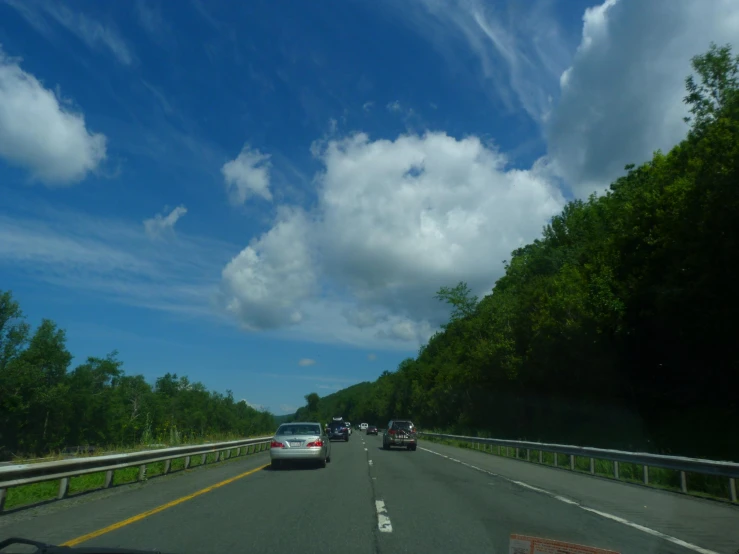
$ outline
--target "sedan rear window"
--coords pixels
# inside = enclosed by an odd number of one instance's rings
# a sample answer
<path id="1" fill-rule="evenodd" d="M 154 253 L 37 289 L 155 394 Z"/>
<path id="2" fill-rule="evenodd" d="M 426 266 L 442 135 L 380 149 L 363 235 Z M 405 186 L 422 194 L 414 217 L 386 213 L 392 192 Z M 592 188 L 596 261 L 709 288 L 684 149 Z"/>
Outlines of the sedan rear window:
<path id="1" fill-rule="evenodd" d="M 321 435 L 321 431 L 319 426 L 315 425 L 289 425 L 287 426 L 281 426 L 278 430 L 276 434 L 279 435 Z"/>

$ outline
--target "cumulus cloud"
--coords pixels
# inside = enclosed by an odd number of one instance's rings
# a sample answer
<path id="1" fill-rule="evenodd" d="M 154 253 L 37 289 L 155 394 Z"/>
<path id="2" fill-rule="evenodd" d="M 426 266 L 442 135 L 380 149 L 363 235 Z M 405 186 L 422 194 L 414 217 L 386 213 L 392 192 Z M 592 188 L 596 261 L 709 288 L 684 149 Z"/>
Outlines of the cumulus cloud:
<path id="1" fill-rule="evenodd" d="M 375 355 L 377 354 L 371 353 L 367 355 L 367 359 L 370 361 L 372 361 L 376 360 L 377 356 Z"/>
<path id="2" fill-rule="evenodd" d="M 10 59 L 0 47 L 0 154 L 8 163 L 28 169 L 34 178 L 50 186 L 59 186 L 80 181 L 90 172 L 96 169 L 106 156 L 106 137 L 99 133 L 91 133 L 86 127 L 84 115 L 74 112 L 60 101 L 56 94 L 42 85 L 37 78 L 21 69 L 18 60 Z"/>
<path id="3" fill-rule="evenodd" d="M 316 360 L 311 359 L 307 358 L 304 358 L 299 360 L 298 365 L 301 366 L 311 366 L 316 364 Z"/>
<path id="4" fill-rule="evenodd" d="M 266 233 L 254 240 L 225 267 L 222 273 L 222 289 L 221 300 L 227 311 L 237 316 L 248 329 L 268 329 L 298 323 L 304 318 L 300 307 L 303 302 L 318 292 L 318 281 L 313 262 L 313 256 L 306 238 L 310 232 L 312 223 L 302 210 L 281 206 L 274 226 Z"/>
<path id="5" fill-rule="evenodd" d="M 233 204 L 243 204 L 249 197 L 258 196 L 268 201 L 272 201 L 272 195 L 269 189 L 270 185 L 269 171 L 271 166 L 270 156 L 250 147 L 245 145 L 237 158 L 224 164 L 221 169 L 226 185 L 228 195 Z"/>
<path id="6" fill-rule="evenodd" d="M 327 142 L 316 154 L 325 167 L 318 177 L 318 206 L 312 214 L 296 208 L 282 209 L 273 227 L 241 252 L 224 271 L 222 286 L 224 305 L 250 329 L 283 327 L 291 325 L 346 337 L 358 343 L 370 337 L 409 344 L 425 341 L 445 315 L 445 308 L 432 299 L 439 287 L 465 279 L 478 294 L 489 292 L 511 250 L 536 237 L 547 220 L 561 209 L 564 202 L 560 193 L 549 185 L 548 168 L 540 164 L 528 171 L 508 169 L 506 156 L 474 137 L 459 139 L 431 131 L 423 135 L 403 135 L 394 140 L 373 140 L 361 133 Z"/>
<path id="7" fill-rule="evenodd" d="M 739 34 L 739 4 L 733 0 L 714 0 L 710 2 L 675 2 L 671 0 L 607 0 L 603 4 L 586 10 L 583 19 L 582 38 L 571 65 L 560 77 L 561 95 L 547 128 L 548 151 L 562 177 L 571 184 L 576 195 L 583 196 L 604 189 L 621 174 L 626 164 L 645 162 L 656 149 L 668 150 L 684 137 L 688 129 L 681 118 L 688 113 L 683 101 L 685 95 L 684 80 L 691 71 L 690 58 L 706 51 L 711 41 L 721 44 L 732 43 L 737 46 Z"/>
<path id="8" fill-rule="evenodd" d="M 147 219 L 143 222 L 145 230 L 148 236 L 155 239 L 173 235 L 174 231 L 174 227 L 178 220 L 186 214 L 187 210 L 185 206 L 181 205 L 171 210 L 169 214 L 157 214 L 152 218 Z"/>

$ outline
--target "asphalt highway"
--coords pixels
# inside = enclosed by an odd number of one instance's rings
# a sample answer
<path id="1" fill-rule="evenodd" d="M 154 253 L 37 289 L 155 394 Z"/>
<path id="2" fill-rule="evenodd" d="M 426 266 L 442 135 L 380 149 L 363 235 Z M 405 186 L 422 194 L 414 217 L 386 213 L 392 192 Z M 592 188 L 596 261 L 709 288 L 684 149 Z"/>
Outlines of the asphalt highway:
<path id="1" fill-rule="evenodd" d="M 0 540 L 14 535 L 57 544 L 145 549 L 174 553 L 213 553 L 222 552 L 327 554 L 332 553 L 508 553 L 510 534 L 531 535 L 634 554 L 736 553 L 739 548 L 739 507 L 497 457 L 488 454 L 421 441 L 417 451 L 381 450 L 381 438 L 355 432 L 348 443 L 332 442 L 332 460 L 325 469 L 298 466 L 273 472 L 268 466 L 268 452 L 157 478 L 144 483 L 118 487 L 0 516 Z"/>

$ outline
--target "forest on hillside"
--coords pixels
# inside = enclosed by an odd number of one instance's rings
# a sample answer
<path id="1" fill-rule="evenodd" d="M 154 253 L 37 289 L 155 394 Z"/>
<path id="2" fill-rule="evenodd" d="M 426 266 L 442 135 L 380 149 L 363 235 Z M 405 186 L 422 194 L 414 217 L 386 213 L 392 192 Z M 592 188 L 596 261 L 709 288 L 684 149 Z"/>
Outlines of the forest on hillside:
<path id="1" fill-rule="evenodd" d="M 230 390 L 223 394 L 207 390 L 204 385 L 168 372 L 150 385 L 142 375 L 126 375 L 115 352 L 104 358 L 91 357 L 70 371 L 72 356 L 66 347 L 66 333 L 50 320 L 43 320 L 33 334 L 10 291 L 0 291 L 0 459 L 8 459 L 14 456 L 43 455 L 63 448 L 89 445 L 102 448 L 164 443 L 174 445 L 186 442 L 272 433 L 275 427 L 273 416 L 265 411 L 258 411 L 241 401 L 236 403 Z"/>
<path id="2" fill-rule="evenodd" d="M 465 283 L 440 289 L 437 298 L 452 306 L 451 319 L 420 350 L 417 357 L 404 360 L 394 372 L 384 372 L 374 383 L 362 383 L 320 399 L 315 393 L 306 396 L 307 403 L 294 417 L 325 420 L 338 413 L 351 421 L 382 425 L 394 417 L 411 417 L 420 428 L 516 439 L 535 440 L 739 460 L 739 443 L 730 439 L 739 422 L 739 294 L 737 290 L 739 243 L 739 59 L 727 47 L 712 46 L 707 52 L 692 59 L 694 74 L 686 79 L 686 138 L 667 153 L 656 151 L 651 160 L 638 166 L 630 165 L 605 194 L 571 202 L 544 229 L 540 238 L 513 252 L 491 293 L 480 299 L 472 297 Z"/>

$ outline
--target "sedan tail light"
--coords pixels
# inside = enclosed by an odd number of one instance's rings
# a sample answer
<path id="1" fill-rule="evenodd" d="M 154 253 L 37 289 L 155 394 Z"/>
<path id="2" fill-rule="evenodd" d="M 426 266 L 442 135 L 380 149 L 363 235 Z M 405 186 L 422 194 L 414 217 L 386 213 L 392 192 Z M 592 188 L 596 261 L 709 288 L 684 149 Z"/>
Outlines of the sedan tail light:
<path id="1" fill-rule="evenodd" d="M 395 433 L 397 432 L 393 429 L 390 429 L 388 432 L 388 434 L 393 435 L 397 434 Z"/>
<path id="2" fill-rule="evenodd" d="M 318 440 L 311 442 L 310 442 L 305 446 L 308 447 L 322 447 L 324 444 L 322 440 L 318 439 Z"/>
<path id="3" fill-rule="evenodd" d="M 273 440 L 271 443 L 271 448 L 283 448 L 284 446 L 284 444 L 280 442 Z"/>

